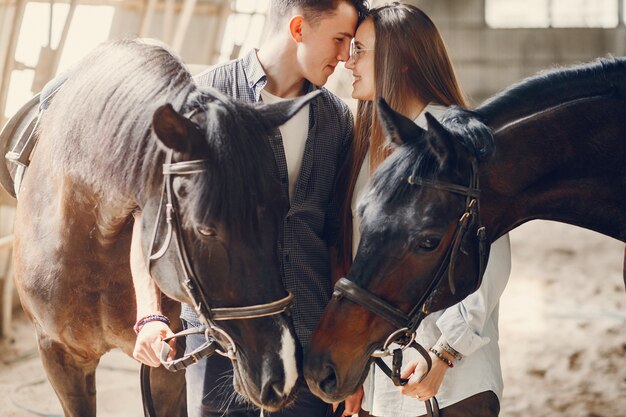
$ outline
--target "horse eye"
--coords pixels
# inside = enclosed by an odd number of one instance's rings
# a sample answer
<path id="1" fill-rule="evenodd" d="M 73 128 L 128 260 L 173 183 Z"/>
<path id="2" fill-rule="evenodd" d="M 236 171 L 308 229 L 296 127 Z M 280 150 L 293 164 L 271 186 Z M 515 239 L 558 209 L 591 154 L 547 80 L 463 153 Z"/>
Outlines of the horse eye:
<path id="1" fill-rule="evenodd" d="M 435 249 L 439 246 L 440 240 L 440 238 L 436 237 L 432 237 L 421 240 L 418 244 L 419 248 L 427 251 L 431 251 Z"/>
<path id="2" fill-rule="evenodd" d="M 211 227 L 199 227 L 198 229 L 198 233 L 203 236 L 210 237 L 212 237 L 217 236 L 217 232 L 215 228 Z"/>

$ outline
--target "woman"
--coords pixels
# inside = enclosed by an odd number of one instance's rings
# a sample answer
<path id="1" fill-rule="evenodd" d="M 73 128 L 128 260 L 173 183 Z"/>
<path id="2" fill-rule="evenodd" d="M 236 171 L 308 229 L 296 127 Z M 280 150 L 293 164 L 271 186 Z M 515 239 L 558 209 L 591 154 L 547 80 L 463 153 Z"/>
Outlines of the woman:
<path id="1" fill-rule="evenodd" d="M 355 253 L 359 239 L 358 218 L 352 216 L 358 199 L 371 173 L 392 151 L 385 143 L 373 103 L 375 98 L 382 97 L 393 107 L 426 130 L 425 112 L 439 118 L 448 106 L 466 104 L 442 39 L 432 21 L 419 9 L 409 5 L 394 3 L 370 10 L 370 16 L 359 26 L 351 47 L 351 57 L 345 67 L 353 71 L 353 98 L 359 99 L 352 157 L 344 172 L 347 180 L 342 191 L 348 196 L 343 212 L 343 226 L 342 246 L 339 251 L 339 263 L 346 269 Z M 417 341 L 427 349 L 432 347 L 437 353 L 430 353 L 433 366 L 427 377 L 419 383 L 420 376 L 426 371 L 425 361 L 413 350 L 407 349 L 405 358 L 410 361 L 403 370 L 403 377 L 411 377 L 409 383 L 400 390 L 393 385 L 383 372 L 373 366 L 364 384 L 361 416 L 392 417 L 414 417 L 427 414 L 423 402 L 437 394 L 442 417 L 463 416 L 497 416 L 502 392 L 502 379 L 499 359 L 497 317 L 499 299 L 508 280 L 510 269 L 510 247 L 507 235 L 492 244 L 489 263 L 480 289 L 460 303 L 441 312 L 433 313 L 424 320 L 417 332 Z M 356 412 L 354 403 L 359 393 L 346 400 L 346 410 Z"/>

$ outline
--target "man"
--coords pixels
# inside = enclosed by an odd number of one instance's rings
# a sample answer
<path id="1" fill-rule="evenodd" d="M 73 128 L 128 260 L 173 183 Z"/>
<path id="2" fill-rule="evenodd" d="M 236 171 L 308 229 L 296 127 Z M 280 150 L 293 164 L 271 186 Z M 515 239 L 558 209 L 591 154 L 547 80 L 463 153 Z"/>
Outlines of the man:
<path id="1" fill-rule="evenodd" d="M 332 192 L 336 174 L 352 141 L 353 121 L 350 111 L 342 101 L 323 88 L 321 96 L 304 108 L 277 131 L 271 142 L 283 185 L 283 192 L 291 204 L 283 223 L 279 241 L 284 286 L 295 296 L 292 314 L 295 329 L 305 352 L 310 342 L 311 334 L 331 294 L 330 265 L 327 248 L 335 237 L 338 225 L 337 206 Z M 239 100 L 272 102 L 299 96 L 323 86 L 339 62 L 348 61 L 350 41 L 354 35 L 359 18 L 366 10 L 366 0 L 272 0 L 269 18 L 270 31 L 268 37 L 259 50 L 253 50 L 241 59 L 217 66 L 197 76 L 198 85 L 213 87 Z M 213 356 L 187 368 L 188 410 L 190 417 L 244 417 L 259 416 L 259 411 L 228 401 L 233 398 L 232 387 L 224 383 L 222 375 L 232 372 L 231 362 L 219 356 Z M 146 364 L 158 367 L 157 352 L 161 338 L 172 333 L 164 322 L 154 321 L 144 325 L 139 333 L 134 356 Z M 305 384 L 301 382 L 295 404 L 282 412 L 272 413 L 273 416 L 322 417 L 331 413 L 330 407 L 311 394 Z M 160 313 L 158 303 L 154 297 L 154 285 L 136 279 L 135 275 L 147 276 L 147 271 L 132 270 L 138 294 L 138 317 Z M 191 307 L 183 306 L 182 319 L 191 327 L 200 324 Z M 204 341 L 203 336 L 187 336 L 187 351 L 192 350 Z"/>

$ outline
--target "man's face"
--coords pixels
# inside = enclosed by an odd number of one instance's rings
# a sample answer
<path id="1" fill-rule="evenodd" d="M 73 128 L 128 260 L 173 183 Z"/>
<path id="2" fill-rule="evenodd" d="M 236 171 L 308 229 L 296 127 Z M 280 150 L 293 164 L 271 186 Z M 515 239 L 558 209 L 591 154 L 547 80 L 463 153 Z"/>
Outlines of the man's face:
<path id="1" fill-rule="evenodd" d="M 316 86 L 323 86 L 339 62 L 345 62 L 349 57 L 349 44 L 356 30 L 358 18 L 357 12 L 353 6 L 347 2 L 341 1 L 333 13 L 328 13 L 312 24 L 304 20 L 302 26 L 302 39 L 297 48 L 297 62 L 304 77 Z"/>

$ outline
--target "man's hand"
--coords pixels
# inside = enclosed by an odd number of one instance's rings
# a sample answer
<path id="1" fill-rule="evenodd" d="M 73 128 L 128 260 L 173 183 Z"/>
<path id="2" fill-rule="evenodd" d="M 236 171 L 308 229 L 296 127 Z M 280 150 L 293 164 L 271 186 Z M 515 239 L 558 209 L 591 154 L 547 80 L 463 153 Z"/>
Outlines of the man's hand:
<path id="1" fill-rule="evenodd" d="M 173 336 L 174 334 L 167 324 L 159 321 L 153 321 L 145 324 L 138 333 L 133 353 L 134 358 L 147 365 L 153 367 L 157 367 L 161 365 L 160 360 L 160 356 L 162 348 L 162 340 L 167 337 Z M 171 350 L 167 360 L 173 360 L 176 353 L 176 344 L 173 338 L 169 343 Z"/>
<path id="2" fill-rule="evenodd" d="M 362 385 L 355 393 L 347 397 L 344 401 L 345 409 L 342 416 L 351 416 L 359 413 L 363 396 L 363 390 Z M 340 403 L 333 403 L 333 412 L 335 412 L 339 404 Z"/>

